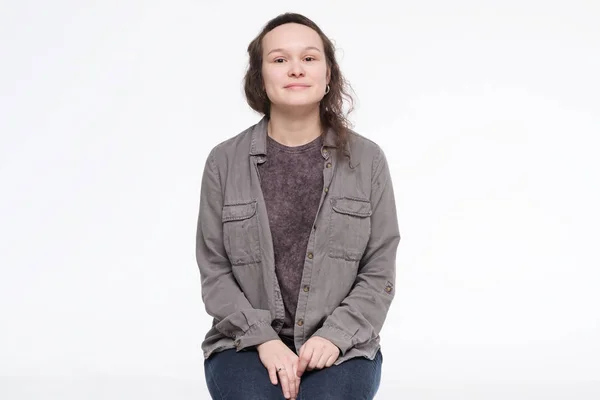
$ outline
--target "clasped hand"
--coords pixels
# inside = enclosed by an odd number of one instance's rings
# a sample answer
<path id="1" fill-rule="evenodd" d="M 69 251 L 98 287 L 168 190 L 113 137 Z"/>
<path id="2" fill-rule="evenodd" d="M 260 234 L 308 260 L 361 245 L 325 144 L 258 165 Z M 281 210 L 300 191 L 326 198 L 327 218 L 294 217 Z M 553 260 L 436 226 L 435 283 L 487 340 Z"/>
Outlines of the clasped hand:
<path id="1" fill-rule="evenodd" d="M 331 366 L 338 359 L 340 352 L 339 348 L 327 339 L 317 336 L 313 336 L 301 346 L 298 356 L 293 352 L 280 340 L 272 340 L 257 346 L 259 357 L 262 363 L 268 371 L 271 383 L 275 385 L 280 381 L 285 399 L 295 400 L 298 394 L 300 383 L 300 379 L 304 372 L 321 369 Z"/>

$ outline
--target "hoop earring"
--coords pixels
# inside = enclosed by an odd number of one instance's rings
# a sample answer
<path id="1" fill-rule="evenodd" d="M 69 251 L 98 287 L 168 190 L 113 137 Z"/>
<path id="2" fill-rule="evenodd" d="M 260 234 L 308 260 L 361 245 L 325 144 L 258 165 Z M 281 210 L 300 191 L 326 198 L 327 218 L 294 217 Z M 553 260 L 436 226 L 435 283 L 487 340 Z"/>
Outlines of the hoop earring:
<path id="1" fill-rule="evenodd" d="M 329 93 L 330 89 L 329 83 L 326 87 L 325 95 Z"/>

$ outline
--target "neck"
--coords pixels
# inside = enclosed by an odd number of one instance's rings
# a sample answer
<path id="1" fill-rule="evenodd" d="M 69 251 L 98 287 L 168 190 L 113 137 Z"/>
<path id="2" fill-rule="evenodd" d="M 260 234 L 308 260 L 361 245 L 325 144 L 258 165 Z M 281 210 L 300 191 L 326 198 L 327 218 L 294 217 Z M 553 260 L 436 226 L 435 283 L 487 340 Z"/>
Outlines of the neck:
<path id="1" fill-rule="evenodd" d="M 318 106 L 308 111 L 295 111 L 294 113 L 284 112 L 274 107 L 271 107 L 268 126 L 268 135 L 279 143 L 290 147 L 303 145 L 309 143 L 321 135 L 322 128 L 321 125 Z"/>

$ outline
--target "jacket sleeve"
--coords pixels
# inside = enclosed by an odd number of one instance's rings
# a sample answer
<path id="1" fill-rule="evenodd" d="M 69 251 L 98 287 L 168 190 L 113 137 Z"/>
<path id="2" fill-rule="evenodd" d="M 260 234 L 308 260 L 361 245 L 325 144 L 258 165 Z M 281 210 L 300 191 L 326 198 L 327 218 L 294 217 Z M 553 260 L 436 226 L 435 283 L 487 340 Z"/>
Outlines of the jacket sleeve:
<path id="1" fill-rule="evenodd" d="M 238 351 L 250 346 L 254 346 L 279 337 L 271 325 L 272 319 L 270 310 L 257 309 L 253 308 L 242 291 L 232 273 L 232 268 L 224 247 L 222 219 L 223 197 L 219 176 L 214 160 L 214 148 L 209 155 L 205 165 L 201 184 L 200 203 L 196 239 L 196 259 L 200 272 L 202 297 L 207 313 L 214 318 L 216 323 L 215 328 L 224 335 L 234 339 Z"/>
<path id="2" fill-rule="evenodd" d="M 352 347 L 368 342 L 378 336 L 394 296 L 394 288 L 396 272 L 396 253 L 400 239 L 393 188 L 387 161 L 383 151 L 379 148 L 379 153 L 375 158 L 373 165 L 371 197 L 372 212 L 371 217 L 371 235 L 359 265 L 358 273 L 351 291 L 341 303 L 325 320 L 321 328 L 313 334 L 328 339 L 340 349 L 342 357 Z"/>

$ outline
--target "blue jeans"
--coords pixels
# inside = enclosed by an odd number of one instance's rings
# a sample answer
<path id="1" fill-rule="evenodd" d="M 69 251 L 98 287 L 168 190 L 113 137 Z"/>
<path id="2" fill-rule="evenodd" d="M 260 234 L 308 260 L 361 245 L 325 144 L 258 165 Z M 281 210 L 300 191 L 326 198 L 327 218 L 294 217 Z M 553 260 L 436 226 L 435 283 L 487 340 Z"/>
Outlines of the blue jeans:
<path id="1" fill-rule="evenodd" d="M 204 362 L 205 376 L 208 388 L 213 400 L 285 400 L 280 383 L 273 385 L 270 381 L 267 369 L 263 366 L 256 350 L 249 350 L 237 352 L 234 348 L 214 353 Z M 379 388 L 383 358 L 380 350 L 373 361 L 363 357 L 359 357 L 348 360 L 340 364 L 319 370 L 307 371 L 303 374 L 297 400 L 372 400 Z"/>

